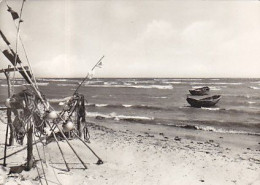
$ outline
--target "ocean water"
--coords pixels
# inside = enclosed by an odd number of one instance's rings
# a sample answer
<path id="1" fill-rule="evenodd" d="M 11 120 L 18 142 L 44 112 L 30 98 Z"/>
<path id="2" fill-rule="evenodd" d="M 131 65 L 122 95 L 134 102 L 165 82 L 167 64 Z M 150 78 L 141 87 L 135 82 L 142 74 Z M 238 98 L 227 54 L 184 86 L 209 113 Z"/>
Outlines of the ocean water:
<path id="1" fill-rule="evenodd" d="M 119 123 L 133 124 L 137 123 L 146 124 L 149 128 L 149 124 L 171 127 L 180 127 L 184 129 L 204 130 L 206 132 L 221 132 L 233 134 L 241 134 L 260 135 L 260 79 L 226 79 L 222 78 L 208 79 L 188 79 L 173 78 L 165 79 L 161 78 L 157 79 L 149 78 L 123 78 L 107 79 L 97 78 L 84 83 L 79 92 L 85 95 L 86 100 L 87 116 L 90 119 L 101 118 L 104 120 L 112 120 Z M 38 79 L 40 89 L 46 96 L 50 102 L 57 110 L 61 110 L 63 104 L 73 93 L 81 80 L 79 79 L 49 79 Z M 217 94 L 223 96 L 215 107 L 207 108 L 193 108 L 186 102 L 186 98 L 189 93 L 189 89 L 203 86 L 210 86 L 210 95 Z M 7 87 L 6 82 L 3 78 L 0 82 L 0 106 L 3 106 L 4 102 L 7 97 Z M 16 85 L 24 83 L 22 80 L 17 80 Z"/>

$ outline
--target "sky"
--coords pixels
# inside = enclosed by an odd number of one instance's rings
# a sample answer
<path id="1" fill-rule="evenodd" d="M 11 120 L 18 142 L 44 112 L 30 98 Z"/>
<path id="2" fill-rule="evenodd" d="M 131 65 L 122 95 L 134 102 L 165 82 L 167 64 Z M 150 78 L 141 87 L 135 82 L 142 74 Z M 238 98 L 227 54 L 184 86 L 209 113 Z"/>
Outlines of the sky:
<path id="1" fill-rule="evenodd" d="M 22 17 L 24 21 L 21 25 L 20 33 L 28 55 L 30 63 L 36 77 L 84 77 L 100 58 L 104 55 L 103 65 L 101 69 L 96 70 L 95 77 L 151 77 L 156 78 L 163 77 L 194 78 L 260 78 L 260 1 L 168 1 L 134 0 L 130 1 L 122 0 L 101 0 L 97 1 L 81 0 L 26 0 L 24 6 Z M 15 49 L 16 35 L 16 30 L 12 19 L 3 0 L 0 4 L 0 27 Z M 16 11 L 20 11 L 22 0 L 7 0 L 8 4 Z M 5 68 L 9 63 L 0 53 L 0 68 Z M 18 43 L 18 52 L 23 61 L 27 65 L 20 43 Z M 0 37 L 0 47 L 2 51 L 6 47 Z"/>

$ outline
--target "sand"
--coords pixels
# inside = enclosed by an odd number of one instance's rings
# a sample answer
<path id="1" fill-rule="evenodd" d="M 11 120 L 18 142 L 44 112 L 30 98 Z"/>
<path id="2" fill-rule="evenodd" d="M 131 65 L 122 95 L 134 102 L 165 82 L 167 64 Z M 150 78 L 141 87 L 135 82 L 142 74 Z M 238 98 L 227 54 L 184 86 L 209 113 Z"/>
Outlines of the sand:
<path id="1" fill-rule="evenodd" d="M 89 169 L 83 169 L 83 167 L 68 146 L 64 140 L 59 142 L 65 154 L 65 157 L 71 169 L 68 173 L 55 142 L 48 144 L 44 150 L 41 144 L 37 145 L 40 151 L 40 156 L 46 160 L 43 164 L 49 184 L 76 185 L 81 185 L 85 184 L 92 185 L 115 184 L 126 185 L 130 184 L 141 185 L 168 185 L 172 184 L 183 185 L 197 184 L 218 185 L 243 185 L 247 184 L 254 185 L 260 184 L 260 141 L 259 136 L 217 133 L 174 128 L 162 126 L 135 124 L 126 124 L 113 121 L 97 120 L 93 119 L 89 128 L 91 136 L 89 146 L 101 157 L 104 162 L 102 165 L 96 165 L 97 159 L 79 140 L 70 140 L 70 141 Z M 24 171 L 19 174 L 8 174 L 11 166 L 15 166 L 25 163 L 26 157 L 26 150 L 7 158 L 7 167 L 0 166 L 0 184 L 12 185 L 20 184 L 25 185 L 36 184 L 40 184 L 36 168 L 33 169 L 29 172 Z M 0 112 L 0 136 L 1 140 L 0 147 L 1 156 L 3 156 L 5 131 L 6 125 L 4 116 L 4 112 Z M 8 154 L 12 153 L 24 147 L 17 144 L 8 148 Z M 37 165 L 40 171 L 42 183 L 46 184 L 44 179 L 40 162 L 38 160 Z M 34 157 L 38 159 L 36 148 L 34 148 Z"/>

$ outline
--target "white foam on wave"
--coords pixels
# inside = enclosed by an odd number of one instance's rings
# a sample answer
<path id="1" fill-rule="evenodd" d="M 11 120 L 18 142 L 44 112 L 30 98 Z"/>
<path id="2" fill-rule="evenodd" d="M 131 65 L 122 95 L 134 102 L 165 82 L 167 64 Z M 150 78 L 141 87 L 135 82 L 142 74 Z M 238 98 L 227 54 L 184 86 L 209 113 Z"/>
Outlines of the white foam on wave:
<path id="1" fill-rule="evenodd" d="M 131 119 L 146 120 L 154 120 L 154 118 L 152 118 L 141 116 L 129 116 L 123 115 L 120 115 L 116 116 L 116 118 L 123 119 Z"/>
<path id="2" fill-rule="evenodd" d="M 201 107 L 202 110 L 204 110 L 217 111 L 221 109 L 217 107 L 216 107 Z"/>
<path id="3" fill-rule="evenodd" d="M 238 82 L 190 82 L 190 85 L 195 85 L 193 84 L 200 85 L 241 85 L 244 83 Z"/>
<path id="4" fill-rule="evenodd" d="M 216 128 L 209 126 L 196 126 L 195 125 L 196 129 L 206 131 L 210 131 L 219 133 L 223 133 L 236 134 L 245 134 L 256 135 L 260 135 L 260 133 L 256 133 L 243 131 L 233 130 L 226 130 L 222 128 Z"/>
<path id="5" fill-rule="evenodd" d="M 170 80 L 175 80 L 188 81 L 202 81 L 202 79 L 198 78 L 189 78 L 191 79 L 187 78 L 178 78 L 176 79 L 172 79 Z"/>
<path id="6" fill-rule="evenodd" d="M 105 82 L 98 80 L 94 80 L 96 81 L 89 81 L 86 83 L 90 84 L 94 84 L 103 83 Z"/>
<path id="7" fill-rule="evenodd" d="M 104 82 L 104 85 L 118 85 L 118 82 Z"/>
<path id="8" fill-rule="evenodd" d="M 164 86 L 162 85 L 152 85 L 148 86 L 132 86 L 135 88 L 144 88 L 151 89 L 149 88 L 162 89 L 173 89 L 173 86 L 169 85 Z"/>
<path id="9" fill-rule="evenodd" d="M 100 116 L 106 118 L 112 118 L 112 116 L 111 115 L 103 114 L 96 112 L 86 112 L 86 116 L 89 117 L 95 117 Z"/>
<path id="10" fill-rule="evenodd" d="M 160 99 L 167 99 L 169 97 L 164 96 L 160 97 L 162 96 L 158 97 L 151 97 L 149 98 Z"/>
<path id="11" fill-rule="evenodd" d="M 64 78 L 58 79 L 53 79 L 43 78 L 38 80 L 40 81 L 55 82 L 79 82 L 79 80 L 73 79 L 62 79 Z"/>
<path id="12" fill-rule="evenodd" d="M 95 104 L 96 107 L 104 107 L 108 106 L 108 104 Z"/>
<path id="13" fill-rule="evenodd" d="M 47 86 L 50 84 L 46 82 L 47 83 L 43 82 L 37 82 L 37 85 L 40 86 Z M 21 84 L 17 85 L 19 84 L 15 85 L 17 84 L 11 86 L 18 87 L 23 85 L 24 84 L 19 85 Z M 9 85 L 5 84 L 1 84 L 2 87 L 6 87 Z"/>
<path id="14" fill-rule="evenodd" d="M 67 97 L 63 98 L 60 98 L 48 99 L 49 102 L 56 103 L 65 102 L 69 101 L 71 97 Z"/>
<path id="15" fill-rule="evenodd" d="M 252 86 L 248 87 L 255 90 L 259 90 L 260 88 L 260 87 Z"/>
<path id="16" fill-rule="evenodd" d="M 170 81 L 172 82 L 164 82 L 162 83 L 169 84 L 184 84 L 188 82 L 175 81 Z"/>
<path id="17" fill-rule="evenodd" d="M 220 91 L 221 89 L 227 87 L 225 86 L 218 86 L 220 87 L 213 86 L 208 87 L 211 89 L 209 90 L 216 91 Z"/>
<path id="18" fill-rule="evenodd" d="M 40 86 L 48 86 L 50 84 L 47 82 L 37 82 L 37 85 Z"/>
<path id="19" fill-rule="evenodd" d="M 57 86 L 62 86 L 66 87 L 69 86 L 67 87 L 72 86 L 77 86 L 77 84 L 57 84 Z"/>
<path id="20" fill-rule="evenodd" d="M 139 80 L 141 81 L 126 81 L 123 83 L 130 84 L 152 84 L 155 82 L 150 80 L 151 81 L 145 81 L 141 80 L 143 81 Z"/>
<path id="21" fill-rule="evenodd" d="M 226 88 L 228 86 L 209 86 L 210 90 L 215 91 L 219 91 L 223 88 Z M 203 86 L 192 86 L 193 89 L 201 88 Z"/>
<path id="22" fill-rule="evenodd" d="M 83 86 L 88 87 L 102 87 L 117 88 L 136 88 L 151 89 L 173 89 L 173 86 L 169 85 L 145 85 L 147 86 L 143 85 L 110 85 L 112 84 L 106 85 L 107 84 L 101 85 L 91 85 L 87 84 Z"/>
<path id="23" fill-rule="evenodd" d="M 87 112 L 87 117 L 98 117 L 96 116 L 104 117 L 104 118 L 117 120 L 124 119 L 129 119 L 144 120 L 154 120 L 154 118 L 152 118 L 141 116 L 136 116 L 122 115 L 118 115 L 114 112 L 113 112 L 109 114 L 104 114 L 96 112 Z"/>
<path id="24" fill-rule="evenodd" d="M 122 105 L 127 108 L 132 107 L 132 105 L 124 104 Z"/>

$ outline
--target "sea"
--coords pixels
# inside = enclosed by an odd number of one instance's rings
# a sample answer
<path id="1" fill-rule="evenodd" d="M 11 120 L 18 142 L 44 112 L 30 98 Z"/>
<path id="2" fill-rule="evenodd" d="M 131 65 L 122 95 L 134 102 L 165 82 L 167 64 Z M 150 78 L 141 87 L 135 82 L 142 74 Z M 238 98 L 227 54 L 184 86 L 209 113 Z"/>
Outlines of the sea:
<path id="1" fill-rule="evenodd" d="M 146 124 L 148 128 L 151 125 L 158 125 L 168 127 L 176 127 L 184 129 L 202 130 L 206 132 L 216 132 L 234 134 L 243 134 L 260 136 L 260 79 L 220 78 L 94 78 L 84 83 L 78 91 L 85 96 L 86 101 L 87 119 L 101 119 L 127 124 Z M 47 98 L 52 106 L 57 110 L 62 110 L 65 103 L 75 91 L 82 79 L 60 78 L 43 78 L 37 80 L 40 89 Z M 216 106 L 208 108 L 194 108 L 189 105 L 186 100 L 190 89 L 201 87 L 210 86 L 210 91 L 209 95 L 221 95 L 221 99 Z M 0 106 L 4 108 L 4 103 L 7 97 L 7 87 L 5 79 L 0 79 Z M 14 86 L 18 86 L 25 81 L 17 79 Z"/>

